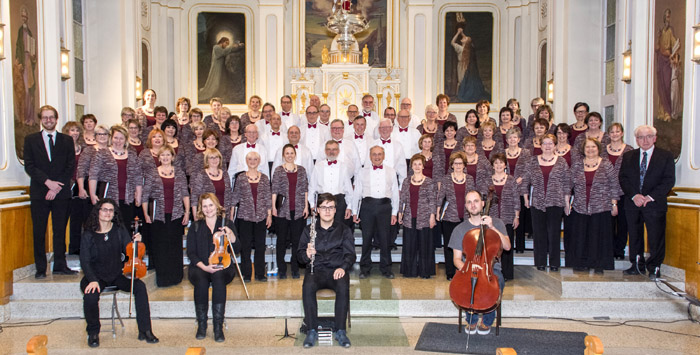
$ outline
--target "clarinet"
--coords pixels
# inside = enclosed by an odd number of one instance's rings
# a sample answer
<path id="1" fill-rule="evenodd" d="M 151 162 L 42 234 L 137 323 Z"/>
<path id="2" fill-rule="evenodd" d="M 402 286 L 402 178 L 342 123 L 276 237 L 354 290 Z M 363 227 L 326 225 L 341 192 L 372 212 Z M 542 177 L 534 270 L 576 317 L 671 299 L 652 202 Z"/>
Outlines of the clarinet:
<path id="1" fill-rule="evenodd" d="M 314 213 L 312 213 L 312 217 L 311 222 L 309 235 L 310 237 L 310 241 L 309 243 L 311 247 L 315 249 L 315 245 L 316 233 L 315 227 L 316 217 Z M 314 274 L 314 268 L 315 254 L 311 255 L 310 262 L 310 274 Z"/>

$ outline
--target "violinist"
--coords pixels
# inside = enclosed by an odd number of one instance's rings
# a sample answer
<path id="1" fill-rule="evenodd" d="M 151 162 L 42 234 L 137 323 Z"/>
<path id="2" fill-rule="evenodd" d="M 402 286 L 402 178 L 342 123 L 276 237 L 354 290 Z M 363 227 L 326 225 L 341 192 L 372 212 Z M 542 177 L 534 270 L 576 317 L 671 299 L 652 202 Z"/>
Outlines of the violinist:
<path id="1" fill-rule="evenodd" d="M 84 307 L 84 315 L 87 323 L 88 343 L 89 347 L 99 347 L 100 322 L 99 317 L 99 303 L 100 293 L 108 286 L 115 286 L 122 291 L 130 291 L 131 281 L 122 272 L 124 254 L 132 239 L 122 223 L 119 206 L 113 199 L 102 199 L 95 205 L 87 219 L 81 241 L 80 261 L 84 276 L 81 281 L 80 286 L 83 293 Z M 145 340 L 149 343 L 158 343 L 159 339 L 153 335 L 151 328 L 150 311 L 146 286 L 141 280 L 135 279 L 133 283 L 136 309 L 136 315 L 139 333 L 138 340 Z M 141 241 L 141 236 L 138 232 L 133 238 L 134 241 Z"/>
<path id="2" fill-rule="evenodd" d="M 226 217 L 224 209 L 214 193 L 205 193 L 200 196 L 197 211 L 197 219 L 189 229 L 187 236 L 187 255 L 190 260 L 190 265 L 188 269 L 188 277 L 194 288 L 194 298 L 196 318 L 198 326 L 195 339 L 202 339 L 206 338 L 208 306 L 208 292 L 210 283 L 212 288 L 212 308 L 214 335 L 216 343 L 225 341 L 222 326 L 225 314 L 225 306 L 227 294 L 226 286 L 233 280 L 235 271 L 234 266 L 223 268 L 209 262 L 211 254 L 217 252 L 215 243 L 225 248 L 224 257 L 231 258 L 230 250 L 225 246 L 230 242 L 237 254 L 240 248 L 240 241 L 236 238 L 235 226 L 230 219 L 221 220 Z M 221 244 L 221 236 L 225 239 Z"/>
<path id="3" fill-rule="evenodd" d="M 511 249 L 510 241 L 505 224 L 500 219 L 482 215 L 482 211 L 484 207 L 484 200 L 479 192 L 473 190 L 466 193 L 466 209 L 469 215 L 464 221 L 455 227 L 450 238 L 449 247 L 453 249 L 454 253 L 453 260 L 455 266 L 458 270 L 462 269 L 465 263 L 463 259 L 463 239 L 466 233 L 475 228 L 479 228 L 482 224 L 498 234 L 503 250 L 507 251 Z M 467 324 L 465 331 L 471 334 L 477 333 L 481 335 L 485 335 L 490 333 L 490 329 L 495 318 L 495 310 L 483 314 L 481 322 L 477 327 L 478 320 L 478 316 L 467 314 Z M 493 275 L 497 277 L 501 295 L 505 284 L 502 272 L 501 262 L 498 257 L 493 264 Z M 474 297 L 478 297 L 477 292 Z"/>

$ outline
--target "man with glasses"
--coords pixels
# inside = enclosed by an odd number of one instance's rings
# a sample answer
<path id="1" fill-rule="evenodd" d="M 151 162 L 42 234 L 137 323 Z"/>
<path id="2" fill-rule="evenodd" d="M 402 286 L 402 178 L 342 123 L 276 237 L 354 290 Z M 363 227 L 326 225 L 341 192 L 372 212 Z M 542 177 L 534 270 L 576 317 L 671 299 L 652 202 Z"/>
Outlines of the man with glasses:
<path id="1" fill-rule="evenodd" d="M 229 164 L 228 172 L 231 179 L 231 186 L 235 186 L 235 181 L 236 175 L 240 172 L 244 172 L 248 169 L 246 161 L 246 157 L 249 152 L 254 151 L 258 153 L 260 157 L 260 163 L 257 170 L 269 177 L 270 176 L 269 165 L 262 163 L 268 161 L 268 154 L 266 146 L 259 141 L 259 135 L 257 126 L 254 124 L 249 124 L 245 129 L 244 134 L 247 141 L 238 145 L 234 148 L 231 154 L 231 158 Z"/>
<path id="2" fill-rule="evenodd" d="M 354 239 L 350 230 L 347 226 L 334 220 L 336 209 L 336 200 L 334 196 L 328 193 L 318 195 L 318 218 L 315 223 L 315 241 L 311 243 L 310 226 L 305 227 L 300 239 L 298 253 L 298 260 L 303 263 L 308 264 L 302 287 L 302 298 L 305 317 L 304 321 L 308 330 L 303 346 L 307 348 L 314 346 L 318 338 L 318 311 L 316 294 L 319 289 L 331 289 L 335 291 L 335 338 L 341 346 L 348 348 L 352 345 L 346 334 L 346 321 L 349 308 L 349 272 L 356 260 L 356 255 L 354 245 Z"/>
<path id="3" fill-rule="evenodd" d="M 348 118 L 348 127 L 354 129 L 353 125 L 357 117 L 364 117 L 363 115 L 359 114 L 359 110 L 357 105 L 352 104 L 347 107 L 346 114 Z M 365 118 L 364 121 L 364 130 L 371 135 L 375 132 L 376 124 L 373 124 Z M 370 136 L 368 139 L 373 139 L 375 138 Z M 351 133 L 350 130 L 346 133 Z"/>
<path id="4" fill-rule="evenodd" d="M 65 256 L 66 247 L 65 242 L 65 234 L 71 197 L 70 181 L 76 164 L 73 140 L 70 136 L 60 133 L 56 129 L 58 113 L 54 107 L 47 105 L 40 107 L 38 116 L 43 130 L 26 136 L 24 143 L 24 152 L 25 172 L 30 176 L 30 207 L 33 226 L 33 240 L 36 271 L 35 278 L 42 279 L 46 277 L 47 262 L 45 251 L 45 239 L 48 216 L 52 215 L 54 259 L 53 275 L 73 275 L 78 273 L 68 268 Z"/>
<path id="5" fill-rule="evenodd" d="M 329 126 L 331 122 L 330 115 L 331 117 L 331 110 L 330 106 L 326 104 L 322 104 L 319 108 L 319 114 L 320 114 L 319 118 L 319 122 L 325 126 Z"/>
<path id="6" fill-rule="evenodd" d="M 380 118 L 378 114 L 374 109 L 374 99 L 372 95 L 367 94 L 362 97 L 361 105 L 362 103 L 362 111 L 360 114 L 365 117 L 367 121 L 369 126 L 371 122 L 372 127 L 378 125 Z"/>
<path id="7" fill-rule="evenodd" d="M 625 203 L 624 212 L 627 219 L 629 234 L 629 255 L 632 266 L 623 272 L 627 275 L 634 275 L 645 272 L 645 267 L 652 279 L 661 277 L 659 267 L 663 262 L 665 254 L 665 238 L 667 203 L 667 195 L 675 184 L 675 166 L 673 153 L 655 146 L 657 130 L 653 126 L 643 125 L 635 129 L 634 134 L 639 148 L 629 151 L 623 155 L 619 175 L 620 184 L 624 194 L 624 198 L 634 203 Z M 646 227 L 648 248 L 651 257 L 645 260 L 644 253 L 644 227 Z"/>
<path id="8" fill-rule="evenodd" d="M 274 107 L 270 104 L 265 104 L 268 106 L 263 106 L 263 116 L 265 116 L 267 109 L 269 117 L 264 120 L 260 120 L 255 124 L 259 126 L 259 132 L 262 132 L 260 139 L 265 145 L 268 152 L 268 164 L 270 168 L 270 172 L 275 172 L 272 169 L 273 163 L 276 158 L 272 153 L 276 152 L 282 148 L 287 142 L 287 129 L 283 124 L 280 116 L 274 111 Z"/>
<path id="9" fill-rule="evenodd" d="M 292 102 L 292 98 L 288 95 L 284 95 L 280 100 L 280 104 L 282 110 L 278 113 L 282 119 L 283 124 L 287 127 L 296 126 L 300 126 L 300 118 L 298 114 L 292 112 L 293 107 Z"/>
<path id="10" fill-rule="evenodd" d="M 342 164 L 339 159 L 340 151 L 339 143 L 334 140 L 330 140 L 325 143 L 324 159 L 318 160 L 315 165 L 313 171 L 310 175 L 309 190 L 308 197 L 311 208 L 316 208 L 316 196 L 325 193 L 329 193 L 333 195 L 336 202 L 337 210 L 335 214 L 335 218 L 338 222 L 342 222 L 349 226 L 353 224 L 350 219 L 352 215 L 350 206 L 353 198 L 353 189 L 351 181 L 354 172 L 348 164 Z"/>
<path id="11" fill-rule="evenodd" d="M 306 110 L 305 116 L 306 122 L 302 123 L 300 127 L 301 133 L 301 144 L 307 147 L 311 151 L 314 161 L 321 159 L 323 159 L 323 144 L 330 139 L 330 132 L 328 126 L 323 125 L 318 122 L 319 116 L 319 107 L 311 105 Z"/>
<path id="12" fill-rule="evenodd" d="M 535 97 L 537 98 L 532 99 L 530 105 L 532 110 L 532 114 L 528 117 L 526 130 L 523 133 L 523 137 L 522 141 L 525 142 L 534 135 L 534 128 L 535 114 L 539 108 L 541 106 L 545 104 L 545 100 L 539 97 Z"/>
<path id="13" fill-rule="evenodd" d="M 411 126 L 411 116 L 410 111 L 403 109 L 399 111 L 397 118 L 397 124 L 394 125 L 391 136 L 395 140 L 401 144 L 403 148 L 404 158 L 406 162 L 407 168 L 410 168 L 409 163 L 410 158 L 415 154 L 419 153 L 420 149 L 418 145 L 418 141 L 421 136 L 420 132 L 415 128 Z"/>
<path id="14" fill-rule="evenodd" d="M 353 173 L 353 177 L 358 172 L 361 167 L 359 156 L 355 146 L 351 139 L 345 139 L 345 129 L 343 121 L 339 119 L 335 119 L 330 124 L 331 138 L 339 144 L 340 151 L 339 160 L 339 164 L 349 164 L 350 169 Z"/>
<path id="15" fill-rule="evenodd" d="M 421 118 L 417 115 L 413 113 L 412 112 L 412 102 L 410 98 L 405 98 L 401 101 L 400 106 L 400 110 L 406 110 L 409 112 L 410 118 L 410 124 L 411 128 L 417 128 L 421 123 Z"/>

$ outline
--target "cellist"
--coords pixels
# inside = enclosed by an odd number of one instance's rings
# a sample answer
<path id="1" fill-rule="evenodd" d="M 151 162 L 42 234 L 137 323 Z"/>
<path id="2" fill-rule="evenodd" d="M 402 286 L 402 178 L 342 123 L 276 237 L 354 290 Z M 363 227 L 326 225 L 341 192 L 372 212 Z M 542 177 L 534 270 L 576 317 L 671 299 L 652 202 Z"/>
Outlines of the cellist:
<path id="1" fill-rule="evenodd" d="M 507 251 L 511 249 L 511 245 L 504 222 L 497 218 L 493 218 L 482 214 L 484 206 L 484 201 L 482 195 L 474 189 L 466 193 L 466 209 L 469 214 L 469 218 L 465 218 L 463 222 L 456 226 L 451 235 L 449 245 L 454 251 L 453 261 L 455 266 L 458 270 L 462 269 L 465 263 L 463 256 L 463 239 L 466 233 L 473 229 L 478 229 L 482 224 L 495 232 L 499 235 L 502 249 Z M 490 329 L 495 319 L 495 310 L 483 314 L 481 323 L 478 322 L 479 318 L 477 315 L 467 314 L 466 319 L 468 324 L 464 330 L 470 334 L 476 334 L 485 335 L 490 333 Z M 502 273 L 501 263 L 498 257 L 493 265 L 492 274 L 497 277 L 501 295 L 505 284 Z M 474 297 L 479 297 L 476 293 Z"/>
<path id="2" fill-rule="evenodd" d="M 81 241 L 80 261 L 84 276 L 80 282 L 84 303 L 84 314 L 87 324 L 86 330 L 88 334 L 87 344 L 91 347 L 99 347 L 100 322 L 99 317 L 99 303 L 100 293 L 108 286 L 115 286 L 122 291 L 130 291 L 131 282 L 122 272 L 124 254 L 132 239 L 122 223 L 119 206 L 113 199 L 102 199 L 95 206 L 86 220 Z M 150 311 L 146 286 L 141 280 L 137 279 L 133 282 L 138 329 L 138 340 L 145 340 L 149 343 L 158 343 L 159 339 L 152 333 L 151 326 Z M 138 233 L 133 236 L 133 240 L 141 242 L 141 235 Z"/>
<path id="3" fill-rule="evenodd" d="M 230 266 L 231 254 L 221 255 L 222 259 L 217 263 L 210 262 L 211 253 L 216 251 L 214 238 L 219 237 L 217 241 L 226 254 L 229 250 L 225 243 L 230 242 L 237 254 L 240 250 L 240 242 L 236 236 L 235 227 L 232 221 L 225 217 L 224 208 L 220 203 L 214 193 L 205 193 L 198 197 L 197 219 L 190 227 L 187 236 L 187 255 L 190 261 L 188 268 L 188 277 L 194 288 L 194 294 L 195 312 L 198 325 L 196 339 L 203 340 L 206 336 L 208 310 L 209 284 L 212 288 L 212 307 L 214 338 L 216 342 L 224 342 L 225 338 L 222 327 L 225 314 L 225 305 L 227 296 L 226 287 L 234 278 L 235 267 Z M 228 263 L 229 267 L 222 267 L 223 263 Z M 228 262 L 223 258 L 229 258 Z"/>

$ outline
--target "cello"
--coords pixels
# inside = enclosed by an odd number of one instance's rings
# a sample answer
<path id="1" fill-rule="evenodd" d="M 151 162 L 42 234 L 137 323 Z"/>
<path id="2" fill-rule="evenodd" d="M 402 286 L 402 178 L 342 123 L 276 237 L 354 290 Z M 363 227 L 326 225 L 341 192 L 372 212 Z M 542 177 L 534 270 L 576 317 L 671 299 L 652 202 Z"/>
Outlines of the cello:
<path id="1" fill-rule="evenodd" d="M 145 245 L 134 240 L 126 246 L 125 254 L 129 259 L 124 263 L 123 274 L 131 278 L 131 283 L 129 305 L 129 317 L 131 317 L 132 305 L 133 287 L 135 278 L 143 278 L 147 272 L 147 266 L 144 264 L 142 259 L 145 253 Z M 132 239 L 134 235 L 139 234 L 139 228 L 142 224 L 138 217 L 135 217 L 132 224 L 133 230 Z"/>
<path id="2" fill-rule="evenodd" d="M 497 308 L 500 300 L 501 294 L 497 276 L 493 274 L 493 264 L 502 251 L 502 246 L 500 236 L 496 231 L 486 228 L 481 224 L 479 228 L 475 228 L 465 233 L 462 243 L 462 251 L 466 258 L 465 264 L 455 275 L 450 284 L 449 290 L 452 301 L 458 306 L 471 314 L 478 313 L 487 313 Z M 484 210 L 481 216 L 488 215 L 493 197 L 494 189 L 491 185 L 486 201 Z"/>

